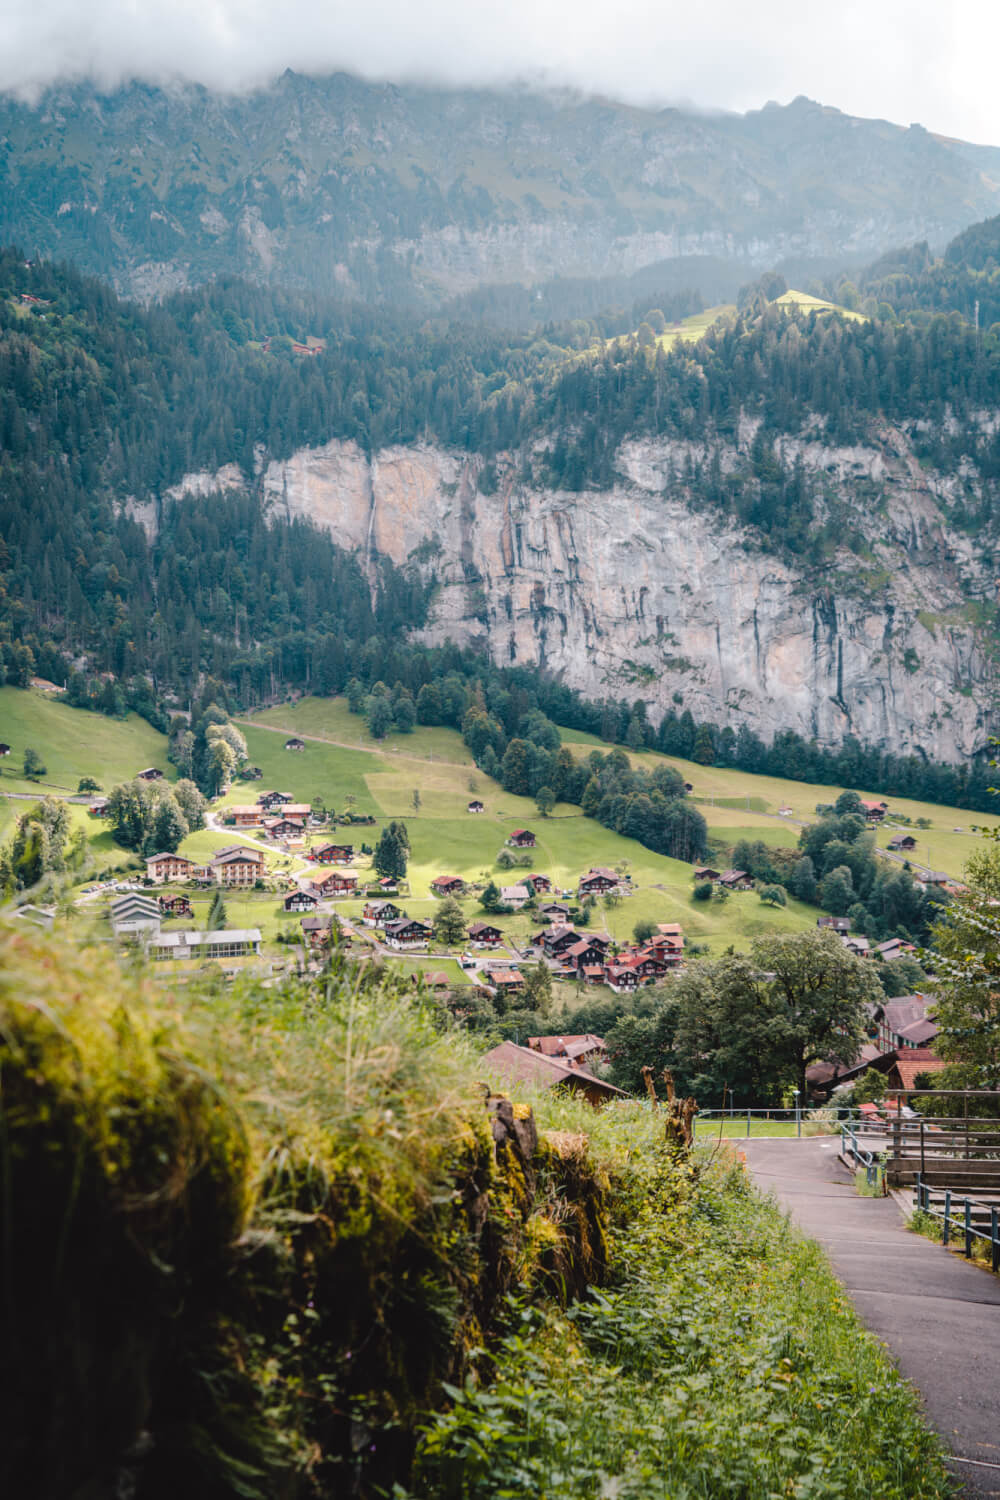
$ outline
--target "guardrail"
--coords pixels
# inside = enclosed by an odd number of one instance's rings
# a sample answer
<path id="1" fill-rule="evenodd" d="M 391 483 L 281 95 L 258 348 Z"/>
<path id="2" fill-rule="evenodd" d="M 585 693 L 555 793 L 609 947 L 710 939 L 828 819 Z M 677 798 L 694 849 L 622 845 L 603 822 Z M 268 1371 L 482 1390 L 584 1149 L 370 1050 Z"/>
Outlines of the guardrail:
<path id="1" fill-rule="evenodd" d="M 943 1192 L 943 1206 L 937 1209 L 932 1202 L 932 1188 L 918 1176 L 915 1195 L 918 1209 L 928 1216 L 942 1219 L 942 1246 L 949 1246 L 953 1223 L 964 1236 L 964 1255 L 971 1259 L 973 1242 L 977 1239 L 985 1241 L 990 1245 L 991 1268 L 995 1274 L 1000 1268 L 1000 1207 L 969 1197 L 957 1198 L 949 1188 Z M 984 1217 L 989 1214 L 989 1233 L 985 1232 Z"/>
<path id="2" fill-rule="evenodd" d="M 884 1189 L 886 1170 L 885 1162 L 881 1154 L 877 1156 L 874 1150 L 870 1150 L 859 1142 L 857 1132 L 857 1121 L 852 1120 L 841 1125 L 841 1155 L 845 1161 L 853 1160 L 855 1167 L 865 1169 L 867 1186 Z M 869 1123 L 865 1120 L 866 1129 Z"/>
<path id="3" fill-rule="evenodd" d="M 852 1119 L 857 1111 L 847 1109 L 804 1111 L 801 1106 L 786 1108 L 757 1108 L 741 1109 L 734 1107 L 700 1110 L 695 1119 L 696 1132 L 706 1135 L 719 1131 L 720 1125 L 730 1127 L 725 1131 L 726 1139 L 741 1136 L 750 1137 L 757 1126 L 757 1133 L 802 1137 L 804 1125 L 808 1133 L 826 1125 L 832 1135 L 845 1115 Z"/>

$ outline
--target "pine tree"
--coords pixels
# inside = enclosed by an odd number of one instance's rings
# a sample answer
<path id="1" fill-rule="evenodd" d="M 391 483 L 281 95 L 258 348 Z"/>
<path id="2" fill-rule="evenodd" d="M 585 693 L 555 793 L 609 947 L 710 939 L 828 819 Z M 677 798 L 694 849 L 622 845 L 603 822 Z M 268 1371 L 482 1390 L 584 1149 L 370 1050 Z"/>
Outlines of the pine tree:
<path id="1" fill-rule="evenodd" d="M 449 897 L 440 903 L 434 917 L 433 927 L 435 939 L 449 946 L 463 942 L 465 935 L 465 919 L 461 906 L 453 897 Z"/>
<path id="2" fill-rule="evenodd" d="M 221 887 L 216 887 L 207 917 L 206 930 L 215 931 L 225 929 L 227 922 L 227 913 Z"/>

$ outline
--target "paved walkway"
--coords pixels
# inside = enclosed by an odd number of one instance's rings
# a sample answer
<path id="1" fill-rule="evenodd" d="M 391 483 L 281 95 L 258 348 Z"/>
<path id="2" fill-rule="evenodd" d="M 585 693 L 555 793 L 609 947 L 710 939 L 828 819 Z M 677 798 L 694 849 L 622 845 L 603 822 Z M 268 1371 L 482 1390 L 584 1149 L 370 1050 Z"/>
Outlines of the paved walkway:
<path id="1" fill-rule="evenodd" d="M 1000 1496 L 1000 1279 L 908 1230 L 895 1200 L 862 1198 L 855 1193 L 851 1178 L 838 1161 L 835 1141 L 816 1139 L 752 1139 L 745 1142 L 749 1167 L 759 1188 L 773 1192 L 799 1228 L 822 1245 L 864 1322 L 887 1346 L 902 1374 L 920 1390 L 929 1420 L 953 1454 L 952 1467 L 967 1496 Z"/>

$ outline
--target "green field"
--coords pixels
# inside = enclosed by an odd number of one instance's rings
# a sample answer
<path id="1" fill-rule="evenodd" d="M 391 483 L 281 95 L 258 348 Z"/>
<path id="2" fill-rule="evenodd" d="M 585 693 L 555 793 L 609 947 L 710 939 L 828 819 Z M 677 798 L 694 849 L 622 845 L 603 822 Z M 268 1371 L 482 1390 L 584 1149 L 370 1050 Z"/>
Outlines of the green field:
<path id="1" fill-rule="evenodd" d="M 337 830 L 346 841 L 375 845 L 381 824 L 393 817 L 406 820 L 412 846 L 406 909 L 414 916 L 432 917 L 437 905 L 429 886 L 436 875 L 454 874 L 471 883 L 494 878 L 498 884 L 515 884 L 524 870 L 501 871 L 494 861 L 513 827 L 530 826 L 539 838 L 531 868 L 549 876 L 555 887 L 574 891 L 580 875 L 591 866 L 627 863 L 634 890 L 617 905 L 598 904 L 593 924 L 620 942 L 630 938 L 637 920 L 680 921 L 689 941 L 716 955 L 731 944 L 743 949 L 758 935 L 813 927 L 818 912 L 791 900 L 785 909 L 764 906 L 754 892 L 736 893 L 725 904 L 692 902 L 691 866 L 653 853 L 582 816 L 579 808 L 559 804 L 548 819 L 540 819 L 531 800 L 506 793 L 473 765 L 458 733 L 440 727 L 373 743 L 360 717 L 349 714 L 344 699 L 307 699 L 241 721 L 253 763 L 262 766 L 263 782 L 237 782 L 222 803 L 251 802 L 267 786 L 287 791 L 302 802 L 318 797 L 339 812 L 349 806 L 375 817 L 376 826 Z M 109 787 L 147 764 L 166 765 L 164 739 L 135 716 L 124 722 L 69 708 L 36 692 L 1 689 L 2 736 L 15 750 L 0 778 L 0 790 L 46 791 L 12 776 L 28 743 L 41 752 L 64 795 L 87 773 Z M 630 757 L 648 768 L 665 759 L 690 782 L 722 861 L 742 837 L 791 848 L 819 803 L 833 803 L 843 788 L 819 786 L 701 765 L 647 751 Z M 943 870 L 957 878 L 978 840 L 973 824 L 1000 827 L 1000 815 L 979 815 L 897 798 L 877 839 L 883 847 L 898 829 L 890 813 L 907 816 L 917 844 L 912 863 Z M 74 805 L 71 822 L 86 829 L 98 870 L 126 864 L 131 856 L 115 846 L 105 826 Z M 201 830 L 185 839 L 182 851 L 201 861 L 225 844 L 253 841 L 233 829 Z M 499 923 L 510 943 L 522 948 L 535 928 L 528 912 L 503 917 Z M 270 944 L 285 921 L 271 895 L 248 924 L 260 926 Z M 268 849 L 268 872 L 282 878 L 307 868 L 302 856 Z M 0 798 L 0 835 L 28 804 Z M 593 737 L 566 729 L 562 737 L 581 754 L 589 747 L 609 749 Z M 302 752 L 285 751 L 284 740 L 292 732 L 308 738 Z M 243 900 L 230 897 L 230 925 L 244 922 Z M 362 902 L 346 900 L 335 907 L 346 916 L 359 916 Z M 486 803 L 486 812 L 474 816 L 465 809 L 473 793 Z M 469 921 L 482 913 L 472 895 L 461 904 Z M 931 820 L 927 831 L 914 827 L 918 816 Z M 370 863 L 362 858 L 354 868 L 363 875 Z"/>
<path id="2" fill-rule="evenodd" d="M 130 778 L 146 766 L 156 765 L 172 780 L 177 775 L 166 759 L 166 738 L 134 713 L 123 721 L 71 707 L 39 691 L 2 687 L 0 691 L 0 740 L 11 745 L 11 755 L 0 762 L 0 791 L 75 793 L 80 779 L 88 775 L 98 781 L 105 790 Z M 39 751 L 48 773 L 39 783 L 26 781 L 21 774 L 24 750 L 29 747 Z"/>
<path id="3" fill-rule="evenodd" d="M 774 300 L 774 306 L 795 307 L 805 312 L 839 313 L 848 320 L 857 321 L 866 321 L 862 314 L 825 300 L 793 289 L 789 290 Z"/>

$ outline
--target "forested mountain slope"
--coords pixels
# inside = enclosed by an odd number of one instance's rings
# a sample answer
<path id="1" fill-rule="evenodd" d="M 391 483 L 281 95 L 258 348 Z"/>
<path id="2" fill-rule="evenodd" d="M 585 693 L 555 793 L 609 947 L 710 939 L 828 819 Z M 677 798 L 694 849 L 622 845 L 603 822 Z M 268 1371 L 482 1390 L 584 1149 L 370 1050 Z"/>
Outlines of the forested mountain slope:
<path id="1" fill-rule="evenodd" d="M 803 99 L 740 116 L 637 108 L 575 94 L 519 90 L 465 90 L 369 83 L 343 74 L 314 79 L 288 73 L 269 86 L 243 96 L 213 94 L 196 86 L 157 87 L 136 83 L 105 95 L 86 85 L 53 88 L 33 106 L 9 96 L 0 100 L 0 239 L 74 261 L 147 296 L 234 271 L 266 281 L 425 304 L 490 283 L 535 283 L 554 277 L 622 276 L 659 262 L 682 260 L 686 281 L 719 298 L 726 277 L 785 261 L 834 267 L 919 238 L 939 245 L 969 222 L 1000 209 L 1000 152 L 873 120 L 860 120 Z"/>
<path id="2" fill-rule="evenodd" d="M 746 724 L 767 736 L 786 726 L 830 744 L 846 735 L 951 761 L 981 749 L 996 721 L 996 577 L 1000 465 L 995 409 L 1000 405 L 1000 339 L 943 316 L 922 327 L 754 304 L 720 319 L 699 343 L 664 345 L 652 332 L 606 341 L 591 324 L 552 325 L 536 338 L 387 314 L 225 282 L 143 312 L 96 283 L 8 254 L 0 260 L 0 600 L 7 634 L 38 653 L 47 643 L 119 676 L 150 670 L 159 684 L 189 688 L 205 670 L 252 695 L 312 681 L 320 661 L 329 687 L 342 688 L 367 639 L 422 627 L 428 640 L 472 640 L 499 662 L 543 666 L 592 698 L 645 698 L 655 716 L 680 700 L 699 718 Z"/>

